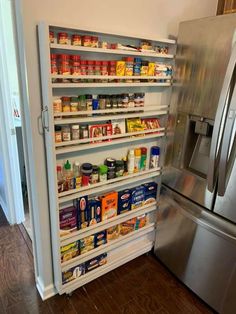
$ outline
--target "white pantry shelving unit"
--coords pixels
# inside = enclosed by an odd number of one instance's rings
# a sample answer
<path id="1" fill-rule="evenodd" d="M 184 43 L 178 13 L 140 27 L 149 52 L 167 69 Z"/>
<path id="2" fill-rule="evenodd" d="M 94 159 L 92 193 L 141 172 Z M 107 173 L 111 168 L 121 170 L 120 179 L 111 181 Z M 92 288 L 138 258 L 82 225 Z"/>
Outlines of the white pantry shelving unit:
<path id="1" fill-rule="evenodd" d="M 175 41 L 168 39 L 146 39 L 160 45 L 169 46 L 169 54 L 163 54 L 116 49 L 116 50 L 49 43 L 49 31 L 52 30 L 56 33 L 64 30 L 70 34 L 77 33 L 83 35 L 96 35 L 102 40 L 109 42 L 117 42 L 137 46 L 143 38 L 112 34 L 88 30 L 83 30 L 72 27 L 60 25 L 53 25 L 41 22 L 38 27 L 43 107 L 42 116 L 46 144 L 48 176 L 53 262 L 55 286 L 59 294 L 68 293 L 81 286 L 142 254 L 149 252 L 153 247 L 155 232 L 156 213 L 158 206 L 158 190 L 157 197 L 157 203 L 148 204 L 88 227 L 60 236 L 59 213 L 61 208 L 72 205 L 77 198 L 86 195 L 90 197 L 100 195 L 113 190 L 120 190 L 153 181 L 160 183 L 161 167 L 140 172 L 98 183 L 80 188 L 58 193 L 56 168 L 57 164 L 61 164 L 67 159 L 96 164 L 102 164 L 106 157 L 113 156 L 118 158 L 126 154 L 131 147 L 145 145 L 149 150 L 151 146 L 158 144 L 162 150 L 165 140 L 165 124 L 167 117 L 169 101 L 171 90 L 171 76 L 142 76 L 138 77 L 102 76 L 95 75 L 89 76 L 57 75 L 51 75 L 50 53 L 81 54 L 84 58 L 100 60 L 117 60 L 124 56 L 140 57 L 145 60 L 149 60 L 173 64 Z M 54 130 L 55 126 L 85 123 L 94 123 L 116 119 L 134 118 L 136 117 L 159 117 L 162 123 L 160 128 L 130 133 L 124 133 L 117 135 L 105 136 L 94 139 L 81 139 L 74 141 L 54 143 Z M 53 97 L 70 96 L 87 93 L 96 95 L 100 93 L 110 94 L 145 92 L 145 107 L 103 109 L 105 110 L 53 113 Z M 146 213 L 148 218 L 147 223 L 144 227 L 108 242 L 90 251 L 62 263 L 60 251 L 61 247 L 112 227 Z M 62 273 L 103 253 L 107 253 L 107 263 L 67 283 L 62 284 Z M 92 80 L 96 78 L 96 82 L 56 82 L 61 79 L 70 80 L 75 78 L 83 80 L 87 79 Z M 124 82 L 128 79 L 133 82 Z"/>

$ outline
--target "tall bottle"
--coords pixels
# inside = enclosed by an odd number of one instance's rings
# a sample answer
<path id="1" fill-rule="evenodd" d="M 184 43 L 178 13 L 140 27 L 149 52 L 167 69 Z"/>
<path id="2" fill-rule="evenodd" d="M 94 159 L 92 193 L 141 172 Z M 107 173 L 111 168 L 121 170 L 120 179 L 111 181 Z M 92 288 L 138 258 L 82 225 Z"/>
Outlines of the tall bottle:
<path id="1" fill-rule="evenodd" d="M 64 180 L 62 170 L 62 168 L 59 164 L 57 167 L 57 179 L 58 189 L 58 193 L 63 192 L 64 190 Z"/>
<path id="2" fill-rule="evenodd" d="M 135 157 L 134 164 L 134 172 L 139 172 L 140 170 L 141 154 L 141 149 L 139 148 L 135 148 L 134 153 Z"/>
<path id="3" fill-rule="evenodd" d="M 134 151 L 133 149 L 130 149 L 128 155 L 128 173 L 130 174 L 134 173 L 135 160 Z"/>
<path id="4" fill-rule="evenodd" d="M 74 182 L 74 188 L 78 189 L 79 188 L 81 187 L 82 183 L 82 177 L 80 173 L 80 163 L 77 161 L 75 161 L 73 166 Z"/>
<path id="5" fill-rule="evenodd" d="M 155 168 L 159 167 L 159 163 L 160 151 L 160 147 L 156 146 L 152 146 L 151 148 L 150 155 L 150 170 L 151 168 Z"/>
<path id="6" fill-rule="evenodd" d="M 68 159 L 64 165 L 64 177 L 66 185 L 66 190 L 74 189 L 74 179 L 72 170 L 71 165 L 71 164 Z"/>

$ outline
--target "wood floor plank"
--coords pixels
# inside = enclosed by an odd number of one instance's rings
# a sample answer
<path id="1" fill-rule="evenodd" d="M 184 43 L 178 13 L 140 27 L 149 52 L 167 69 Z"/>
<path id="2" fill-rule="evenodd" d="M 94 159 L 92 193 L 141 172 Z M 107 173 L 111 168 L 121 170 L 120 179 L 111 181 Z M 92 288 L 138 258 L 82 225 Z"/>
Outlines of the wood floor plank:
<path id="1" fill-rule="evenodd" d="M 56 295 L 48 300 L 49 307 L 52 313 L 55 314 L 75 314 L 77 313 L 73 305 L 72 304 L 71 298 L 70 298 L 65 295 Z"/>

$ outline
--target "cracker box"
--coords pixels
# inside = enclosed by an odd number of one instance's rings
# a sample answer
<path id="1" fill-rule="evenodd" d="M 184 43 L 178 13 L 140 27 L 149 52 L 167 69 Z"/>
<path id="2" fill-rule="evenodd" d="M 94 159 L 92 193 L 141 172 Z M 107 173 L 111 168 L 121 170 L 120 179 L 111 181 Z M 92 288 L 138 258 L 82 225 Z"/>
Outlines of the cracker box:
<path id="1" fill-rule="evenodd" d="M 116 192 L 111 192 L 101 197 L 102 216 L 102 221 L 109 219 L 113 217 L 117 216 L 117 209 L 118 193 Z"/>
<path id="2" fill-rule="evenodd" d="M 60 249 L 61 253 L 61 262 L 64 262 L 69 260 L 79 255 L 79 241 L 76 241 L 64 246 L 63 245 Z"/>
<path id="3" fill-rule="evenodd" d="M 83 263 L 81 264 L 71 268 L 66 271 L 62 272 L 62 284 L 65 284 L 75 279 L 76 279 L 85 274 L 85 264 Z"/>
<path id="4" fill-rule="evenodd" d="M 86 262 L 85 263 L 85 271 L 86 273 L 98 267 L 106 264 L 107 262 L 107 253 L 103 253 L 105 254 L 102 254 Z"/>
<path id="5" fill-rule="evenodd" d="M 111 121 L 112 127 L 112 133 L 113 135 L 122 134 L 126 133 L 126 124 L 125 119 L 114 119 Z"/>
<path id="6" fill-rule="evenodd" d="M 94 239 L 95 247 L 98 247 L 99 246 L 107 243 L 107 237 L 106 230 L 99 232 L 94 235 Z"/>
<path id="7" fill-rule="evenodd" d="M 88 211 L 87 215 L 88 219 L 88 226 L 93 225 L 98 223 L 101 222 L 101 201 L 98 199 L 92 199 L 88 201 Z"/>
<path id="8" fill-rule="evenodd" d="M 111 227 L 106 230 L 107 232 L 107 242 L 112 241 L 110 240 L 114 240 L 118 238 L 120 234 L 120 225 L 116 225 L 116 226 Z"/>
<path id="9" fill-rule="evenodd" d="M 78 229 L 82 229 L 88 227 L 89 223 L 88 210 L 89 212 L 88 203 L 88 196 L 83 196 L 77 199 L 77 203 L 78 221 Z"/>
<path id="10" fill-rule="evenodd" d="M 157 183 L 153 182 L 148 182 L 150 183 L 143 184 L 145 191 L 145 196 L 144 205 L 151 204 L 149 203 L 154 203 L 156 202 L 157 192 Z"/>
<path id="11" fill-rule="evenodd" d="M 68 207 L 61 209 L 59 214 L 60 226 L 60 235 L 62 236 L 70 233 L 76 230 L 77 230 L 77 212 L 76 207 L 72 206 L 71 206 L 69 207 Z"/>
<path id="12" fill-rule="evenodd" d="M 118 215 L 128 211 L 131 210 L 131 190 L 129 189 L 125 189 L 127 190 L 123 190 L 119 192 L 118 193 Z"/>
<path id="13" fill-rule="evenodd" d="M 90 236 L 84 238 L 80 240 L 80 254 L 83 254 L 90 251 L 90 250 L 94 249 L 95 246 L 94 241 L 94 235 L 90 235 Z"/>
<path id="14" fill-rule="evenodd" d="M 139 186 L 134 188 L 133 188 L 131 192 L 131 210 L 135 209 L 144 205 L 145 197 L 145 190 L 144 186 Z"/>
<path id="15" fill-rule="evenodd" d="M 136 218 L 132 218 L 134 219 L 131 219 L 127 221 L 120 224 L 120 235 L 122 235 L 122 236 L 127 234 L 135 230 L 136 220 Z"/>

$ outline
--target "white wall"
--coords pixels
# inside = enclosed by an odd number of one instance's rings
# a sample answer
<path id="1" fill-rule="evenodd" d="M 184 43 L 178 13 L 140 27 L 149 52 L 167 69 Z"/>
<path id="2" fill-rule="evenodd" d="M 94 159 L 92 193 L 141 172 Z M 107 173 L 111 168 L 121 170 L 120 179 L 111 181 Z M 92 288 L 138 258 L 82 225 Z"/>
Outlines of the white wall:
<path id="1" fill-rule="evenodd" d="M 46 172 L 46 163 L 44 155 L 44 143 L 42 135 L 39 134 L 37 120 L 40 115 L 41 107 L 38 52 L 37 47 L 37 39 L 36 26 L 39 21 L 45 20 L 51 22 L 77 25 L 80 28 L 94 28 L 101 31 L 117 33 L 139 34 L 148 37 L 157 36 L 164 37 L 177 34 L 179 21 L 214 15 L 216 11 L 217 0 L 209 0 L 205 1 L 193 0 L 174 0 L 170 1 L 162 0 L 148 0 L 144 1 L 138 0 L 88 0 L 84 1 L 72 0 L 68 1 L 62 0 L 22 0 L 22 15 L 24 26 L 24 31 L 29 92 L 29 111 L 33 136 L 31 161 L 33 162 L 35 179 L 36 179 L 35 192 L 33 203 L 33 209 L 37 214 L 37 225 L 38 223 L 43 234 L 39 240 L 42 246 L 43 261 L 48 267 L 44 281 L 45 286 L 49 285 L 52 278 L 50 275 L 50 254 L 48 253 L 50 237 L 49 228 L 48 202 Z"/>

